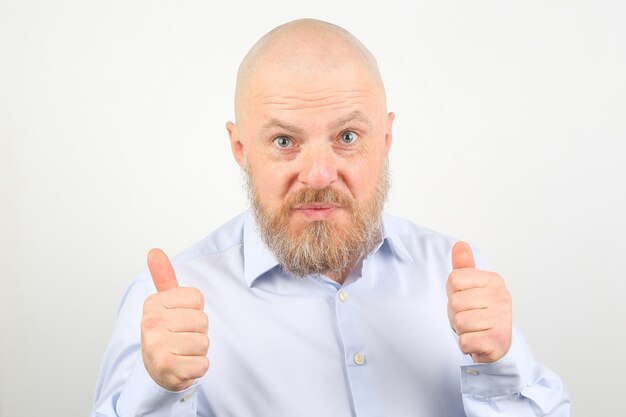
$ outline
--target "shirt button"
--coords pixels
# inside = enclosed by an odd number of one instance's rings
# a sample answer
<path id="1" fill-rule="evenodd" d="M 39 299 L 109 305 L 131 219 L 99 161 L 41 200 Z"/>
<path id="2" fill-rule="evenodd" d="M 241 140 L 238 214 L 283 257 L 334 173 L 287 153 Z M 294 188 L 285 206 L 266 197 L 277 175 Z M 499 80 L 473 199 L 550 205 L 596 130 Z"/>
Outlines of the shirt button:
<path id="1" fill-rule="evenodd" d="M 466 368 L 465 371 L 466 374 L 471 375 L 479 375 L 480 373 L 480 372 L 474 369 L 470 368 Z"/>
<path id="2" fill-rule="evenodd" d="M 340 301 L 345 303 L 348 299 L 348 295 L 345 291 L 341 290 L 338 294 L 338 297 Z"/>
<path id="3" fill-rule="evenodd" d="M 356 353 L 353 357 L 354 364 L 361 365 L 365 363 L 365 359 L 364 355 L 360 353 Z"/>

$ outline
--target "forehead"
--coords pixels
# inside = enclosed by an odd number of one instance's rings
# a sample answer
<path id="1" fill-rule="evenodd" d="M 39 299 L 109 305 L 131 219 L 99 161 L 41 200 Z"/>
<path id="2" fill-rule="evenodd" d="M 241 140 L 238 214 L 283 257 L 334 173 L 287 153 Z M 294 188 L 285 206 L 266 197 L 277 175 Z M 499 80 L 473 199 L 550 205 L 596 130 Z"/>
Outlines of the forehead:
<path id="1" fill-rule="evenodd" d="M 348 125 L 360 127 L 365 130 L 373 128 L 372 122 L 367 115 L 358 110 L 354 110 L 344 114 L 344 112 L 333 112 L 329 120 L 323 120 L 317 119 L 318 122 L 326 122 L 323 128 L 331 130 L 339 130 Z M 294 124 L 290 117 L 280 117 L 282 116 L 272 117 L 268 119 L 261 124 L 259 129 L 261 134 L 267 133 L 271 133 L 276 130 L 288 132 L 301 136 L 306 136 L 306 130 L 300 125 L 300 121 L 297 117 Z"/>
<path id="2" fill-rule="evenodd" d="M 364 118 L 373 117 L 372 113 L 385 110 L 385 102 L 384 93 L 369 71 L 356 63 L 346 63 L 330 68 L 295 68 L 291 66 L 267 66 L 260 68 L 250 80 L 247 93 L 243 101 L 242 110 L 245 118 L 260 121 L 278 117 L 296 119 L 305 116 L 307 120 L 336 119 L 357 112 Z"/>
<path id="3" fill-rule="evenodd" d="M 384 87 L 374 58 L 358 40 L 348 33 L 332 25 L 306 20 L 280 27 L 264 36 L 251 50 L 243 60 L 238 73 L 235 100 L 235 116 L 238 121 L 271 117 L 280 112 L 289 112 L 292 117 L 302 114 L 312 117 L 322 117 L 341 110 L 350 111 L 358 110 L 367 113 L 374 107 L 386 109 Z"/>

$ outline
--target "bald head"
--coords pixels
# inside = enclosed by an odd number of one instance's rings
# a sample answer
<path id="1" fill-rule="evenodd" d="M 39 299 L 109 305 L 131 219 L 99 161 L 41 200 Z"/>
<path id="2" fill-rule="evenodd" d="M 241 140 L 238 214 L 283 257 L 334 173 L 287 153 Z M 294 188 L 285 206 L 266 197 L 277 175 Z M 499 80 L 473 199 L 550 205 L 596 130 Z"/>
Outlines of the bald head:
<path id="1" fill-rule="evenodd" d="M 237 121 L 242 119 L 246 101 L 255 94 L 254 87 L 267 82 L 269 77 L 279 78 L 278 82 L 291 77 L 300 78 L 303 90 L 307 88 L 306 83 L 330 77 L 349 66 L 359 70 L 360 75 L 364 74 L 384 103 L 385 99 L 384 87 L 375 58 L 359 40 L 343 28 L 327 22 L 311 19 L 301 19 L 292 21 L 277 27 L 262 37 L 251 49 L 244 58 L 238 70 L 235 97 L 235 113 Z"/>

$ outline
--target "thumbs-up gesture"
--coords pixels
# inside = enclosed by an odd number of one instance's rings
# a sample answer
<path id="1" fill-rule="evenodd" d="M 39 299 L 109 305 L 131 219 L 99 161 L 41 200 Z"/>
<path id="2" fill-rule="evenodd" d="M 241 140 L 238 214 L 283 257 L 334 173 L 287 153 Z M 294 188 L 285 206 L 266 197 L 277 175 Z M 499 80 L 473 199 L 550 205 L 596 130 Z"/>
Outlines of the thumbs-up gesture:
<path id="1" fill-rule="evenodd" d="M 201 292 L 195 288 L 179 287 L 173 268 L 166 254 L 159 249 L 152 249 L 147 256 L 148 265 L 157 293 L 149 296 L 144 302 L 141 326 L 141 336 L 142 356 L 147 372 L 158 385 L 172 391 L 180 391 L 192 385 L 194 380 L 203 376 L 208 370 L 209 364 L 207 356 L 209 341 L 207 334 L 208 328 L 208 319 L 204 311 L 204 298 Z"/>
<path id="2" fill-rule="evenodd" d="M 470 246 L 464 242 L 457 242 L 452 249 L 452 271 L 449 275 L 446 288 L 448 297 L 448 316 L 452 327 L 459 337 L 459 347 L 463 353 L 470 354 L 474 362 L 486 363 L 498 360 L 508 352 L 512 337 L 512 301 L 502 278 L 497 274 L 476 269 L 472 252 Z"/>

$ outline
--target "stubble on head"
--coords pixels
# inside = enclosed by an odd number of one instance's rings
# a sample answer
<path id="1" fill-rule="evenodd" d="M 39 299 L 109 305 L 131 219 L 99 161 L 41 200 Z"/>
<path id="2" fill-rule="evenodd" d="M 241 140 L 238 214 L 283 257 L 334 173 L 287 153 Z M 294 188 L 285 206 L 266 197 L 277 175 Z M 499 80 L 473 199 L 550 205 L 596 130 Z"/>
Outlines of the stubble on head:
<path id="1" fill-rule="evenodd" d="M 375 57 L 355 36 L 343 28 L 334 24 L 314 19 L 299 19 L 276 27 L 256 42 L 244 57 L 238 68 L 234 101 L 235 116 L 237 123 L 244 124 L 246 120 L 247 103 L 250 91 L 256 82 L 255 76 L 266 70 L 271 72 L 277 68 L 288 68 L 292 72 L 309 73 L 313 67 L 323 74 L 345 65 L 347 61 L 357 62 L 369 75 L 376 92 L 380 97 L 381 103 L 386 104 L 386 92 Z"/>

